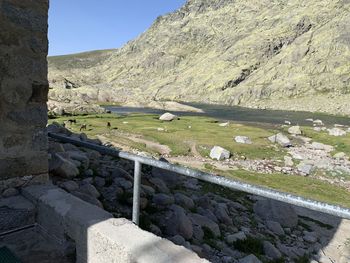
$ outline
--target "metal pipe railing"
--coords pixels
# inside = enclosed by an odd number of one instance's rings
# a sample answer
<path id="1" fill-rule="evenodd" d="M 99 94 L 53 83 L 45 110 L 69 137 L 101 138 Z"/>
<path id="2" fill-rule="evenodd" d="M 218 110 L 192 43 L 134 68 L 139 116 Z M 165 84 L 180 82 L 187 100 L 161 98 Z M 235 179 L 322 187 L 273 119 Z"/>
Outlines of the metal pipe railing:
<path id="1" fill-rule="evenodd" d="M 241 191 L 275 200 L 302 207 L 347 219 L 350 219 L 350 209 L 313 200 L 287 193 L 274 190 L 264 187 L 254 185 L 216 175 L 169 163 L 125 152 L 99 145 L 74 139 L 61 135 L 52 133 L 48 133 L 48 136 L 59 141 L 72 144 L 94 150 L 104 154 L 129 160 L 135 162 L 134 180 L 133 213 L 132 221 L 137 225 L 139 222 L 140 193 L 141 179 L 141 169 L 143 164 L 173 172 L 190 177 L 225 187 L 235 190 Z"/>

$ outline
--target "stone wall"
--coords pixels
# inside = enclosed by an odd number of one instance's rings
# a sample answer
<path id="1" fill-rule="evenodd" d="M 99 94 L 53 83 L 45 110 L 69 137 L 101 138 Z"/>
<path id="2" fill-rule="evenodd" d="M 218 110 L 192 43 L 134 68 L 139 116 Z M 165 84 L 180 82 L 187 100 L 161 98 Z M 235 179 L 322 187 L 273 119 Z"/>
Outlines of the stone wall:
<path id="1" fill-rule="evenodd" d="M 7 187 L 16 187 L 29 181 L 46 178 L 48 169 L 47 154 L 47 137 L 44 130 L 47 122 L 47 107 L 46 103 L 48 91 L 47 70 L 47 63 L 46 59 L 48 48 L 47 32 L 48 26 L 48 0 L 0 0 L 0 129 L 0 192 Z"/>

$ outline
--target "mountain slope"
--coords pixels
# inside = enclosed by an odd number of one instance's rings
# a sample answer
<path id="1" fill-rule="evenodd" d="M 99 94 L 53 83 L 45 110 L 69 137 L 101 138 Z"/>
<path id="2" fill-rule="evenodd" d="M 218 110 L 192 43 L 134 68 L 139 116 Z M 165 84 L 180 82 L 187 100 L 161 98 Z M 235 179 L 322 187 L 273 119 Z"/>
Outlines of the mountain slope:
<path id="1" fill-rule="evenodd" d="M 49 77 L 52 90 L 49 95 L 54 99 L 63 100 L 78 96 L 86 100 L 126 102 L 130 101 L 143 103 L 152 100 L 171 100 L 214 103 L 259 107 L 319 111 L 350 114 L 349 100 L 350 92 L 350 0 L 189 0 L 180 10 L 157 19 L 149 30 L 120 49 L 49 58 Z"/>

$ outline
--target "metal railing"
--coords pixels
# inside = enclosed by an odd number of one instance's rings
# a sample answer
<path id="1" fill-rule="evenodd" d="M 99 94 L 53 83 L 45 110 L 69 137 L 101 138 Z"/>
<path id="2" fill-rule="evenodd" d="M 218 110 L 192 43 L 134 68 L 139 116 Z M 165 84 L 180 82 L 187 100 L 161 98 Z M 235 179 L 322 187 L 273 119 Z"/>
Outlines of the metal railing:
<path id="1" fill-rule="evenodd" d="M 275 200 L 321 212 L 335 216 L 341 217 L 346 219 L 350 219 L 350 209 L 325 203 L 286 193 L 259 186 L 254 185 L 204 172 L 181 166 L 138 155 L 125 152 L 99 145 L 74 139 L 65 136 L 52 133 L 48 133 L 48 136 L 59 141 L 72 144 L 97 151 L 100 153 L 133 161 L 135 165 L 134 174 L 133 203 L 132 221 L 136 224 L 139 225 L 140 201 L 141 175 L 141 169 L 143 164 L 173 172 L 179 174 L 197 179 L 235 190 L 241 191 Z"/>

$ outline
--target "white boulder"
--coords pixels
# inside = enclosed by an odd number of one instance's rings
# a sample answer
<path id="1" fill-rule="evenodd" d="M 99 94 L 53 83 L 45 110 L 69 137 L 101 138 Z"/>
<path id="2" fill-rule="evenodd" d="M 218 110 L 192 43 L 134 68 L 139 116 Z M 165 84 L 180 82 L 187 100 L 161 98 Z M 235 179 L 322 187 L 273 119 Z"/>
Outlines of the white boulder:
<path id="1" fill-rule="evenodd" d="M 165 113 L 159 117 L 159 120 L 166 121 L 171 121 L 177 118 L 177 116 L 173 114 L 166 112 L 168 113 Z"/>
<path id="2" fill-rule="evenodd" d="M 292 145 L 291 142 L 288 137 L 282 134 L 283 133 L 278 133 L 278 134 L 268 137 L 269 140 L 274 143 L 277 143 L 284 147 L 288 147 Z"/>
<path id="3" fill-rule="evenodd" d="M 210 158 L 220 160 L 229 159 L 230 157 L 230 152 L 227 150 L 219 146 L 214 146 L 211 150 L 210 154 Z"/>
<path id="4" fill-rule="evenodd" d="M 220 123 L 219 126 L 224 127 L 225 127 L 229 126 L 229 122 L 224 122 L 226 123 Z"/>
<path id="5" fill-rule="evenodd" d="M 314 120 L 313 123 L 313 124 L 318 125 L 324 125 L 322 120 L 316 119 L 318 120 Z"/>
<path id="6" fill-rule="evenodd" d="M 234 138 L 237 143 L 246 144 L 252 144 L 252 142 L 249 137 L 245 136 L 237 136 Z"/>
<path id="7" fill-rule="evenodd" d="M 300 130 L 300 126 L 293 126 L 289 128 L 288 131 L 290 134 L 297 135 L 301 135 L 302 133 L 301 128 Z"/>

